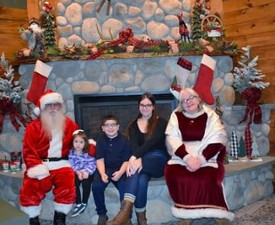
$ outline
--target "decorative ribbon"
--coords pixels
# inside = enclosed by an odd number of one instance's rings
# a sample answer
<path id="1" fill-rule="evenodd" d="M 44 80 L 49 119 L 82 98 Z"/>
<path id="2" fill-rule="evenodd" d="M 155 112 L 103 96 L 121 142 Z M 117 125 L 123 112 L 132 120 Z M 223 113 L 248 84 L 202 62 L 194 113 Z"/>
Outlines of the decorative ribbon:
<path id="1" fill-rule="evenodd" d="M 8 115 L 9 115 L 11 122 L 18 133 L 18 131 L 21 126 L 18 122 L 18 119 L 25 128 L 26 126 L 26 120 L 17 110 L 14 104 L 11 100 L 7 98 L 3 98 L 0 102 L 0 133 L 2 133 L 4 122 L 5 116 Z"/>
<path id="2" fill-rule="evenodd" d="M 119 34 L 119 38 L 115 40 L 109 42 L 104 46 L 99 47 L 98 52 L 94 53 L 93 53 L 86 59 L 94 59 L 98 57 L 102 54 L 103 54 L 106 49 L 110 47 L 114 47 L 118 46 L 127 42 L 133 46 L 137 48 L 150 47 L 156 46 L 160 44 L 161 43 L 163 43 L 167 45 L 167 43 L 161 40 L 154 40 L 148 39 L 147 41 L 139 40 L 138 39 L 134 37 L 132 30 L 133 29 L 128 28 L 124 30 L 122 30 Z"/>
<path id="3" fill-rule="evenodd" d="M 248 102 L 247 103 L 245 114 L 243 118 L 240 122 L 240 123 L 245 122 L 248 118 L 249 116 L 249 122 L 247 123 L 251 124 L 252 122 L 252 121 L 256 124 L 260 124 L 262 121 L 262 112 L 260 107 L 258 103 L 256 102 L 260 99 L 261 95 L 261 90 L 255 87 L 250 87 L 252 88 L 248 88 L 243 92 L 241 93 L 241 97 Z"/>

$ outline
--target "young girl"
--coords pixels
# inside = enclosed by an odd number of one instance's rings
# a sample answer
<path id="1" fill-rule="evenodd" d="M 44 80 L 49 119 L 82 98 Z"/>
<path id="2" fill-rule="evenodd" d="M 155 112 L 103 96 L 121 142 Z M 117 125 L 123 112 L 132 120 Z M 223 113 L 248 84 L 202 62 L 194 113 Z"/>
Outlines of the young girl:
<path id="1" fill-rule="evenodd" d="M 69 156 L 69 160 L 75 173 L 76 198 L 76 203 L 72 213 L 71 218 L 77 216 L 85 211 L 90 194 L 94 173 L 96 169 L 96 159 L 89 154 L 89 148 L 94 146 L 90 146 L 89 141 L 86 135 L 83 130 L 76 130 L 73 134 L 73 139 L 72 143 L 73 147 L 70 152 Z M 82 184 L 82 197 L 81 199 L 80 184 Z"/>

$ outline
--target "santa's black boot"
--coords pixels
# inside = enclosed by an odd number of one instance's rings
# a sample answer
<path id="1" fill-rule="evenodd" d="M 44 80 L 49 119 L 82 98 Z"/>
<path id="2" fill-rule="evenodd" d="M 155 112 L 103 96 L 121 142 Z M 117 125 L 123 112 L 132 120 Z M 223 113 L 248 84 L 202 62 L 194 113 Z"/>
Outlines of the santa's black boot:
<path id="1" fill-rule="evenodd" d="M 66 225 L 66 214 L 59 212 L 55 211 L 54 216 L 54 220 L 53 225 Z"/>
<path id="2" fill-rule="evenodd" d="M 40 225 L 39 217 L 38 216 L 36 217 L 30 218 L 29 221 L 29 225 Z"/>

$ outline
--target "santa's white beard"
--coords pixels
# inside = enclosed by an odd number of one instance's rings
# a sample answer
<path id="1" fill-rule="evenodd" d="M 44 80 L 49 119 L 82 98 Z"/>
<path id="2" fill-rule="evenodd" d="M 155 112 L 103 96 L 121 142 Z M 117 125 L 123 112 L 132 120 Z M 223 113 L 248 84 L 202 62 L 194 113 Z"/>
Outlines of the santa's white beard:
<path id="1" fill-rule="evenodd" d="M 43 111 L 41 112 L 41 116 L 42 126 L 45 131 L 49 136 L 49 137 L 53 137 L 53 136 L 58 134 L 62 136 L 60 137 L 63 137 L 65 121 L 65 116 L 62 110 L 53 110 L 51 111 Z"/>

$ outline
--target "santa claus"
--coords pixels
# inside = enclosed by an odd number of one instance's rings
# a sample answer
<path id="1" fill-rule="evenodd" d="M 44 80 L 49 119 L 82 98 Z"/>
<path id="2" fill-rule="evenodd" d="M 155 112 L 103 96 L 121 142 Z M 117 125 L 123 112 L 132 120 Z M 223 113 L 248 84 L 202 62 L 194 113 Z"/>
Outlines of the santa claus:
<path id="1" fill-rule="evenodd" d="M 71 147 L 72 135 L 74 131 L 78 128 L 77 124 L 64 114 L 63 97 L 58 93 L 48 90 L 39 98 L 35 112 L 40 115 L 29 124 L 26 129 L 23 141 L 23 159 L 26 166 L 23 183 L 20 193 L 20 202 L 22 210 L 30 216 L 30 225 L 40 225 L 39 217 L 42 207 L 41 202 L 45 197 L 46 193 L 52 190 L 54 197 L 54 225 L 65 225 L 66 216 L 70 211 L 75 201 L 75 194 L 74 173 L 68 160 L 69 151 Z"/>

